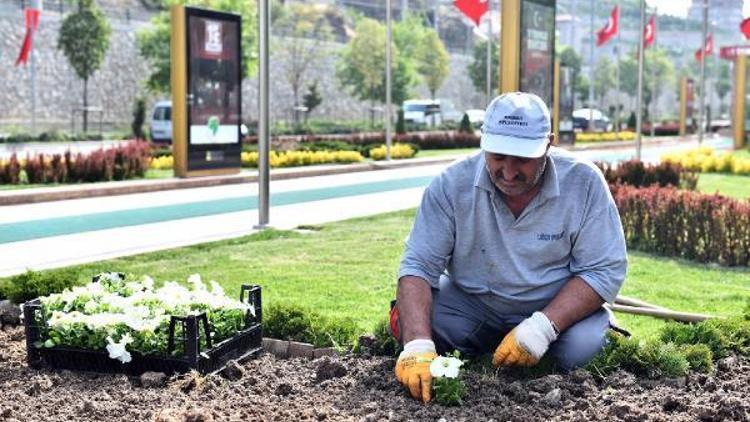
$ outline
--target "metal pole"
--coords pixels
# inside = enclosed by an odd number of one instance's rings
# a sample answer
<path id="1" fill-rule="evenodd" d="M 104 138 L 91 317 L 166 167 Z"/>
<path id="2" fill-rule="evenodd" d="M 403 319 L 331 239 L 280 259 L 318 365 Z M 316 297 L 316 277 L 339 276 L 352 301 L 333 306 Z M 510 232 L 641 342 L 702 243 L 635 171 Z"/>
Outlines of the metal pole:
<path id="1" fill-rule="evenodd" d="M 270 14 L 271 10 L 269 0 L 258 0 L 259 6 L 259 102 L 258 136 L 259 158 L 259 173 L 258 177 L 259 185 L 258 205 L 259 221 L 257 228 L 265 228 L 269 222 L 269 199 L 270 178 L 269 163 L 270 143 L 269 122 L 270 118 L 269 109 L 269 72 Z"/>
<path id="2" fill-rule="evenodd" d="M 577 47 L 576 38 L 576 31 L 577 21 L 576 23 L 577 15 L 577 0 L 571 0 L 571 36 L 570 45 L 574 50 L 579 51 Z"/>
<path id="3" fill-rule="evenodd" d="M 640 161 L 641 159 L 641 144 L 642 114 L 642 101 L 643 79 L 643 66 L 644 50 L 643 45 L 644 37 L 643 31 L 645 20 L 645 0 L 640 0 L 640 16 L 638 52 L 638 78 L 637 91 L 636 114 L 636 159 Z"/>
<path id="4" fill-rule="evenodd" d="M 403 21 L 405 20 L 408 10 L 408 0 L 401 0 L 401 11 L 400 20 Z"/>
<path id="5" fill-rule="evenodd" d="M 488 3 L 488 9 L 487 13 L 488 19 L 488 35 L 486 53 L 486 96 L 485 107 L 489 104 L 492 98 L 492 94 L 491 83 L 492 79 L 491 72 L 491 66 L 492 62 L 491 58 L 492 38 L 492 14 L 491 16 L 492 8 L 492 1 L 490 0 Z"/>
<path id="6" fill-rule="evenodd" d="M 616 43 L 615 50 L 616 48 L 616 91 L 615 114 L 615 139 L 619 141 L 620 119 L 620 50 L 621 36 L 620 38 L 621 30 L 621 19 L 619 19 L 619 15 L 621 14 L 620 1 L 618 0 L 617 4 L 618 12 L 618 27 Z"/>
<path id="7" fill-rule="evenodd" d="M 590 49 L 590 62 L 589 95 L 589 100 L 590 118 L 588 127 L 589 131 L 593 130 L 593 116 L 594 94 L 594 35 L 595 37 L 594 26 L 595 4 L 594 0 L 590 0 L 590 41 L 589 45 Z"/>
<path id="8" fill-rule="evenodd" d="M 655 56 L 656 51 L 657 41 L 655 37 L 658 32 L 656 31 L 657 15 L 657 9 L 655 6 L 654 11 L 654 41 L 652 46 L 653 48 L 654 54 L 652 54 L 653 58 L 651 65 L 652 88 L 651 111 L 651 120 L 650 135 L 652 138 L 655 136 L 656 114 L 657 91 L 656 70 L 656 61 Z"/>
<path id="9" fill-rule="evenodd" d="M 386 75 L 386 109 L 385 116 L 386 138 L 386 160 L 391 161 L 391 146 L 392 142 L 391 123 L 391 53 L 392 33 L 391 10 L 391 0 L 386 0 L 386 19 L 387 33 L 385 49 L 386 51 L 386 67 L 385 71 Z"/>
<path id="10" fill-rule="evenodd" d="M 700 74 L 700 99 L 699 122 L 699 129 L 698 140 L 700 146 L 703 140 L 704 132 L 705 102 L 705 63 L 706 59 L 705 56 L 707 31 L 708 11 L 708 0 L 704 0 L 703 5 L 703 17 L 702 38 L 701 51 Z"/>
<path id="11" fill-rule="evenodd" d="M 36 60 L 35 58 L 36 56 L 34 48 L 31 52 L 30 75 L 31 104 L 31 132 L 32 136 L 36 135 L 36 86 L 35 81 L 36 77 L 35 64 Z"/>

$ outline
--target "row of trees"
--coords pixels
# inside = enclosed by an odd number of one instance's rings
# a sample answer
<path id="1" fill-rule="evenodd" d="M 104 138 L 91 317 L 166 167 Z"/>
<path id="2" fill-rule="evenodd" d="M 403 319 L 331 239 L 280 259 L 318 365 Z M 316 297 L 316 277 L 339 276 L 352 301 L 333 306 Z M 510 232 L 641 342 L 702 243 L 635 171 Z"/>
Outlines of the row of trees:
<path id="1" fill-rule="evenodd" d="M 643 99 L 645 106 L 644 111 L 647 115 L 652 101 L 671 88 L 679 95 L 681 77 L 689 77 L 697 80 L 698 66 L 684 66 L 678 72 L 675 68 L 673 60 L 664 49 L 647 49 L 645 53 L 643 76 Z M 601 109 L 605 96 L 616 91 L 616 62 L 605 56 L 599 59 L 594 68 L 594 84 L 595 102 Z M 576 96 L 581 100 L 579 104 L 588 102 L 590 81 L 586 74 L 581 73 L 582 58 L 571 48 L 567 47 L 560 52 L 561 65 L 570 66 L 573 70 Z M 634 109 L 635 95 L 637 88 L 637 79 L 638 65 L 637 58 L 631 54 L 623 54 L 620 59 L 620 92 L 628 95 L 630 102 L 629 107 Z M 725 61 L 720 61 L 717 67 L 712 60 L 707 60 L 706 65 L 706 75 L 716 75 L 714 82 L 710 88 L 714 90 L 719 99 L 723 104 L 731 88 L 731 79 L 729 73 L 729 64 Z"/>
<path id="2" fill-rule="evenodd" d="M 272 25 L 274 29 L 273 48 L 285 54 L 284 76 L 292 91 L 295 109 L 302 105 L 309 111 L 321 101 L 317 81 L 307 81 L 307 71 L 331 53 L 329 42 L 332 38 L 332 30 L 328 18 L 328 10 L 312 4 L 296 3 L 284 6 L 274 1 L 272 9 Z M 411 96 L 413 90 L 422 80 L 433 98 L 448 76 L 450 59 L 444 45 L 434 30 L 426 26 L 420 17 L 410 16 L 393 24 L 392 55 L 392 96 L 394 104 L 399 104 Z M 384 71 L 385 63 L 386 28 L 379 21 L 355 15 L 354 34 L 338 57 L 336 75 L 341 84 L 356 98 L 373 103 L 385 101 Z M 138 32 L 137 41 L 140 54 L 147 59 L 153 70 L 145 82 L 152 92 L 167 93 L 170 89 L 170 57 L 169 52 L 170 16 L 167 10 L 154 17 L 151 27 Z M 188 3 L 218 10 L 240 12 L 243 18 L 243 78 L 254 75 L 257 60 L 255 56 L 257 26 L 254 3 L 240 0 L 192 0 Z M 303 95 L 302 90 L 306 85 L 307 93 Z"/>

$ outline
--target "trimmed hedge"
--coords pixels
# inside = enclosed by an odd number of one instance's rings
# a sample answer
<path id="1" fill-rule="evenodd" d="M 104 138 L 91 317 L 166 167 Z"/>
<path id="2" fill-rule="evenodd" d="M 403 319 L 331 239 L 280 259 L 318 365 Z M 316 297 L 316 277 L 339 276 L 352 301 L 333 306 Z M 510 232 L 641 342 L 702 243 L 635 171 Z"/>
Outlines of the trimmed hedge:
<path id="1" fill-rule="evenodd" d="M 263 317 L 263 332 L 266 337 L 310 343 L 317 347 L 336 347 L 349 348 L 353 346 L 355 337 L 357 333 L 357 326 L 351 318 L 337 318 L 325 317 L 313 311 L 303 307 L 291 305 L 273 305 L 264 310 Z"/>
<path id="2" fill-rule="evenodd" d="M 690 190 L 695 190 L 698 180 L 698 174 L 686 170 L 678 164 L 667 162 L 663 162 L 657 165 L 649 164 L 645 164 L 641 161 L 637 160 L 630 160 L 615 164 L 611 164 L 603 162 L 597 162 L 596 165 L 601 169 L 604 176 L 608 183 L 613 184 L 624 184 L 639 187 L 657 185 L 663 187 L 672 186 Z"/>
<path id="3" fill-rule="evenodd" d="M 398 143 L 391 146 L 391 159 L 399 159 L 410 158 L 414 157 L 417 151 L 408 144 L 402 144 Z M 385 145 L 380 145 L 380 146 L 370 149 L 369 154 L 370 158 L 374 160 L 385 160 L 387 155 L 387 150 Z"/>
<path id="4" fill-rule="evenodd" d="M 54 293 L 61 293 L 64 289 L 84 284 L 78 281 L 79 273 L 75 270 L 69 269 L 59 269 L 40 272 L 29 270 L 27 272 L 13 276 L 0 284 L 0 298 L 4 297 L 17 304 L 21 304 L 27 301 Z"/>
<path id="5" fill-rule="evenodd" d="M 750 202 L 736 200 L 720 196 L 660 187 L 639 188 L 626 185 L 609 185 L 622 220 L 625 237 L 629 246 L 644 251 L 683 258 L 704 263 L 716 263 L 728 266 L 750 266 Z"/>
<path id="6" fill-rule="evenodd" d="M 708 173 L 728 173 L 742 175 L 750 175 L 750 159 L 735 156 L 730 153 L 716 154 L 711 147 L 705 146 L 683 152 L 671 153 L 662 155 L 661 162 L 670 162 L 679 164 L 684 168 L 692 171 Z"/>
<path id="7" fill-rule="evenodd" d="M 474 134 L 455 131 L 423 131 L 403 134 L 397 134 L 393 137 L 394 142 L 411 144 L 421 149 L 443 149 L 480 147 L 480 137 Z M 385 143 L 385 134 L 381 132 L 372 132 L 368 133 L 361 133 L 334 135 L 330 134 L 324 135 L 274 136 L 272 140 L 273 149 L 283 150 L 288 149 L 302 149 L 298 146 L 308 143 L 339 142 L 355 146 L 365 146 L 369 148 Z M 257 144 L 257 138 L 249 137 L 246 144 Z"/>
<path id="8" fill-rule="evenodd" d="M 28 183 L 33 184 L 95 182 L 117 180 L 124 180 L 144 176 L 150 162 L 150 148 L 147 142 L 133 141 L 123 146 L 106 149 L 101 149 L 85 155 L 79 153 L 74 156 L 69 150 L 62 154 L 49 155 L 39 154 L 19 160 L 16 154 L 12 155 L 9 160 L 0 160 L 0 184 L 13 184 Z"/>

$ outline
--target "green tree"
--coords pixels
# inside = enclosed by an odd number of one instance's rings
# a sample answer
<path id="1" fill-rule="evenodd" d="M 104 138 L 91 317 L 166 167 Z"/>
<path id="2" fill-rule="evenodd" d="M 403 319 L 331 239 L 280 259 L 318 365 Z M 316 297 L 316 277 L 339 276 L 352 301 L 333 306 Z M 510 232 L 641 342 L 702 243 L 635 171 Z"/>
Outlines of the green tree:
<path id="1" fill-rule="evenodd" d="M 306 109 L 305 114 L 306 119 L 313 110 L 322 103 L 322 98 L 318 90 L 318 84 L 317 80 L 308 85 L 308 92 L 304 95 L 303 100 L 303 104 Z"/>
<path id="2" fill-rule="evenodd" d="M 572 68 L 572 79 L 574 82 L 574 95 L 578 97 L 581 102 L 578 104 L 583 104 L 586 97 L 587 99 L 588 91 L 588 80 L 581 72 L 582 59 L 575 51 L 572 47 L 567 47 L 560 52 L 560 62 L 561 66 L 566 66 Z"/>
<path id="3" fill-rule="evenodd" d="M 136 139 L 146 139 L 143 130 L 143 126 L 145 119 L 146 106 L 144 97 L 137 97 L 134 105 L 133 114 L 133 120 L 131 124 L 131 128 L 133 135 Z"/>
<path id="4" fill-rule="evenodd" d="M 609 57 L 603 56 L 597 62 L 594 69 L 594 83 L 595 95 L 601 105 L 602 99 L 606 96 L 607 92 L 614 87 L 616 83 L 615 78 L 615 67 Z"/>
<path id="5" fill-rule="evenodd" d="M 367 18 L 361 18 L 355 28 L 355 33 L 341 53 L 337 68 L 337 76 L 342 84 L 349 89 L 351 94 L 363 101 L 369 101 L 373 111 L 375 102 L 385 102 L 385 52 L 386 32 L 384 26 L 374 20 Z M 403 57 L 398 47 L 392 44 L 391 48 L 392 54 L 391 70 L 392 74 L 392 101 L 396 104 L 401 104 L 409 95 L 411 89 L 417 81 L 413 61 Z M 371 123 L 374 123 L 374 113 L 371 111 Z"/>
<path id="6" fill-rule="evenodd" d="M 649 49 L 645 51 L 644 64 L 644 84 L 643 99 L 646 107 L 645 114 L 650 115 L 650 105 L 653 100 L 661 95 L 664 86 L 668 86 L 674 81 L 674 67 L 665 50 L 661 49 Z"/>
<path id="7" fill-rule="evenodd" d="M 433 100 L 435 98 L 435 94 L 447 77 L 449 72 L 450 57 L 438 35 L 435 31 L 429 31 L 421 41 L 421 47 L 418 52 L 417 59 L 417 70 L 424 79 Z"/>
<path id="8" fill-rule="evenodd" d="M 721 60 L 719 65 L 717 78 L 716 76 L 714 87 L 720 100 L 720 113 L 725 113 L 726 95 L 731 91 L 732 81 L 729 65 L 727 61 Z"/>
<path id="9" fill-rule="evenodd" d="M 58 49 L 61 49 L 79 78 L 83 80 L 83 132 L 87 132 L 88 116 L 88 80 L 100 67 L 108 49 L 111 28 L 104 15 L 93 2 L 93 0 L 78 0 L 78 7 L 76 11 L 66 16 L 63 21 L 59 31 L 58 42 Z"/>
<path id="10" fill-rule="evenodd" d="M 284 51 L 287 58 L 287 65 L 284 72 L 286 78 L 292 89 L 295 108 L 299 105 L 299 94 L 304 82 L 305 74 L 310 66 L 328 53 L 325 42 L 330 39 L 331 29 L 325 17 L 324 10 L 315 5 L 296 3 L 283 9 L 274 26 L 282 36 L 274 38 L 279 49 Z"/>
<path id="11" fill-rule="evenodd" d="M 472 62 L 468 66 L 468 73 L 473 85 L 477 91 L 485 92 L 486 88 L 486 80 L 487 70 L 486 72 L 487 56 L 486 52 L 487 46 L 487 41 L 480 41 L 474 46 Z M 492 67 L 491 72 L 491 92 L 497 92 L 498 86 L 500 68 L 498 59 L 499 43 L 494 43 L 491 52 L 491 63 Z"/>
<path id="12" fill-rule="evenodd" d="M 170 71 L 171 61 L 170 53 L 171 27 L 171 15 L 169 10 L 165 10 L 152 18 L 150 26 L 138 32 L 136 38 L 138 49 L 141 56 L 149 63 L 152 70 L 146 81 L 146 85 L 151 92 L 162 93 L 169 93 L 171 89 Z M 221 11 L 236 13 L 240 14 L 242 18 L 242 54 L 241 61 L 242 77 L 246 78 L 254 75 L 257 65 L 257 27 L 256 2 L 243 0 L 174 0 L 174 4 L 183 4 Z"/>

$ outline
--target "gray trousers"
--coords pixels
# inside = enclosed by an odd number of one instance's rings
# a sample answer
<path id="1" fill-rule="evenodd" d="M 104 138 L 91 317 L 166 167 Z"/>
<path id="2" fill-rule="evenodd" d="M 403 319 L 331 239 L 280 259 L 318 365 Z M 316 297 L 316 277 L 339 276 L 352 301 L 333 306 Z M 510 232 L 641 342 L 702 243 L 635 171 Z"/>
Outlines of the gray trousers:
<path id="1" fill-rule="evenodd" d="M 528 311 L 519 313 L 509 309 L 497 309 L 489 306 L 486 300 L 481 300 L 480 296 L 469 294 L 457 286 L 447 277 L 441 277 L 439 290 L 433 290 L 432 331 L 438 354 L 444 354 L 458 349 L 462 355 L 475 356 L 493 352 L 507 333 L 532 313 Z M 583 366 L 597 354 L 606 344 L 606 334 L 611 325 L 608 312 L 602 308 L 570 327 L 559 335 L 558 339 L 550 345 L 547 355 L 551 356 L 559 370 L 566 371 Z"/>

